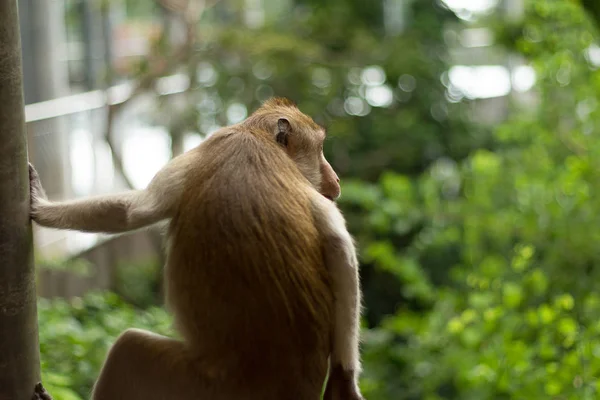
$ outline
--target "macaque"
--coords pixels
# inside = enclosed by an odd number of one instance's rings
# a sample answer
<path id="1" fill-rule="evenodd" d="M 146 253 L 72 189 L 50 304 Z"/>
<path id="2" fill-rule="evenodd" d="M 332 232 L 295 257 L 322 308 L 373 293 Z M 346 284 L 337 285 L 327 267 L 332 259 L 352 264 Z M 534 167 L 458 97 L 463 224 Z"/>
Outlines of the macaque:
<path id="1" fill-rule="evenodd" d="M 344 219 L 334 202 L 340 195 L 339 179 L 323 155 L 324 130 L 287 99 L 275 98 L 267 101 L 243 122 L 220 129 L 195 148 L 173 159 L 157 173 L 146 189 L 65 202 L 48 202 L 34 167 L 30 167 L 32 219 L 42 226 L 91 232 L 118 233 L 137 229 L 168 219 L 165 285 L 166 303 L 172 314 L 181 341 L 137 329 L 125 330 L 112 346 L 93 390 L 93 400 L 188 400 L 319 400 L 329 370 L 325 393 L 326 400 L 363 400 L 357 383 L 361 369 L 359 353 L 359 325 L 361 302 L 356 251 Z"/>

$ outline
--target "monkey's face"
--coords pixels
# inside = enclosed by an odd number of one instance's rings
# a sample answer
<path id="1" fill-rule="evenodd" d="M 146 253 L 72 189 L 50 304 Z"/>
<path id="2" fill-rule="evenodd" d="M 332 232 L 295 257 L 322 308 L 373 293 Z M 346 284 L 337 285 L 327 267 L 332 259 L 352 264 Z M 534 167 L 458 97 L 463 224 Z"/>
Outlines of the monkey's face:
<path id="1" fill-rule="evenodd" d="M 303 114 L 299 113 L 299 115 L 288 118 L 279 118 L 277 124 L 277 130 L 276 141 L 285 148 L 287 153 L 296 163 L 302 173 L 314 187 L 317 190 L 325 197 L 333 201 L 339 197 L 341 192 L 338 176 L 324 156 L 323 149 L 323 145 L 325 138 L 325 130 L 313 122 L 310 118 Z"/>
<path id="2" fill-rule="evenodd" d="M 320 156 L 320 161 L 319 166 L 321 174 L 321 182 L 319 191 L 326 197 L 333 201 L 339 197 L 341 193 L 341 189 L 339 183 L 340 182 L 339 178 L 329 163 L 324 156 L 321 147 Z"/>

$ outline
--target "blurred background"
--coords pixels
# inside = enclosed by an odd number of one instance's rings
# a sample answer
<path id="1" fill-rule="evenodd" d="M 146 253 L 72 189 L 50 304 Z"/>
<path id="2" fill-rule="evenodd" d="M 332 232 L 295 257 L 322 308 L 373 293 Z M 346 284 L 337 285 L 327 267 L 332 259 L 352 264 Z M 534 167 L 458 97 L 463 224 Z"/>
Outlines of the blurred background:
<path id="1" fill-rule="evenodd" d="M 329 131 L 325 154 L 343 180 L 341 206 L 359 246 L 365 300 L 362 389 L 368 400 L 600 399 L 600 277 L 600 36 L 600 2 L 587 0 L 155 0 L 19 0 L 29 154 L 51 199 L 66 199 L 143 187 L 170 158 L 195 146 L 218 128 L 242 120 L 272 95 L 289 97 Z M 43 379 L 50 392 L 59 400 L 86 399 L 110 344 L 124 328 L 139 327 L 170 335 L 170 316 L 162 309 L 162 249 L 160 233 L 152 230 L 114 237 L 35 228 Z"/>

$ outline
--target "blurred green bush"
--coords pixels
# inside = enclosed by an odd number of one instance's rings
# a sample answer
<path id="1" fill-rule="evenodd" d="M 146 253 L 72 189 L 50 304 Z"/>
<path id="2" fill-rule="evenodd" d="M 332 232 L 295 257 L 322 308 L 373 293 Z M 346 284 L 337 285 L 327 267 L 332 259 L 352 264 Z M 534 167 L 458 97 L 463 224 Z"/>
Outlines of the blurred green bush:
<path id="1" fill-rule="evenodd" d="M 600 204 L 597 193 L 600 189 L 600 142 L 597 137 L 600 115 L 597 107 L 600 93 L 600 72 L 588 57 L 598 40 L 597 27 L 576 1 L 528 1 L 523 24 L 500 33 L 511 39 L 505 44 L 529 58 L 536 67 L 538 104 L 524 111 L 514 110 L 509 121 L 495 129 L 495 151 L 477 150 L 461 163 L 440 159 L 418 178 L 388 173 L 376 184 L 353 183 L 345 188 L 347 208 L 364 210 L 366 217 L 354 222 L 361 238 L 363 260 L 400 278 L 405 296 L 425 306 L 426 312 L 409 303 L 401 306 L 366 335 L 364 389 L 368 399 L 474 399 L 596 399 L 600 397 L 600 296 L 594 288 L 600 278 L 598 243 L 600 239 Z M 422 226 L 410 245 L 400 254 L 390 239 L 398 231 L 409 231 L 416 225 Z"/>
<path id="2" fill-rule="evenodd" d="M 535 103 L 528 107 L 514 103 L 508 120 L 494 129 L 493 136 L 469 123 L 463 103 L 447 103 L 440 77 L 447 68 L 441 24 L 456 19 L 434 2 L 409 2 L 414 21 L 401 36 L 390 36 L 381 31 L 382 2 L 376 2 L 378 13 L 361 0 L 302 1 L 286 21 L 250 33 L 236 28 L 217 29 L 205 52 L 221 78 L 191 95 L 191 104 L 200 104 L 190 119 L 226 123 L 227 106 L 209 101 L 205 94 L 254 107 L 261 92 L 294 97 L 305 111 L 328 123 L 331 137 L 326 150 L 336 168 L 343 173 L 343 194 L 340 204 L 359 243 L 366 303 L 363 389 L 368 400 L 600 399 L 600 295 L 594 289 L 600 278 L 600 196 L 600 139 L 600 71 L 597 24 L 576 0 L 527 0 L 523 21 L 508 25 L 490 18 L 498 39 L 509 51 L 523 55 L 536 69 Z M 57 399 L 86 398 L 109 344 L 124 328 L 137 327 L 168 333 L 168 316 L 157 307 L 140 312 L 110 294 L 89 296 L 70 305 L 62 301 L 40 301 L 40 336 L 44 381 Z M 361 97 L 361 83 L 352 83 L 354 68 L 380 65 L 386 81 L 394 83 L 394 103 L 389 107 L 371 107 L 367 115 L 346 115 L 338 109 L 345 95 Z M 155 283 L 140 284 L 134 295 L 139 303 L 152 304 Z M 410 94 L 395 84 L 403 76 L 413 76 L 417 85 Z M 166 107 L 167 121 L 175 123 L 181 115 Z M 322 78 L 330 83 L 323 89 L 313 83 Z M 430 112 L 435 104 L 446 111 L 442 114 Z M 122 279 L 146 279 L 133 275 Z"/>
<path id="3" fill-rule="evenodd" d="M 70 301 L 39 299 L 38 304 L 39 330 L 41 357 L 42 378 L 45 386 L 54 398 L 61 400 L 84 400 L 89 398 L 94 383 L 110 346 L 119 334 L 128 328 L 147 329 L 160 334 L 172 335 L 170 316 L 161 308 L 153 307 L 143 311 L 134 308 L 112 293 L 93 293 L 81 298 L 77 298 Z"/>

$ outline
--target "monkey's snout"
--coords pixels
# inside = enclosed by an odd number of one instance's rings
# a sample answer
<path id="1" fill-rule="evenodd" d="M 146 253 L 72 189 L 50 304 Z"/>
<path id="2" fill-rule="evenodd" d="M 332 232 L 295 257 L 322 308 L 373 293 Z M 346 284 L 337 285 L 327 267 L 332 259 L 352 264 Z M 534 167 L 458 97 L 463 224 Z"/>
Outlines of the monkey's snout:
<path id="1" fill-rule="evenodd" d="M 335 202 L 336 199 L 340 197 L 340 193 L 338 191 L 338 193 L 334 195 L 330 194 L 321 193 L 322 196 L 333 202 Z"/>

